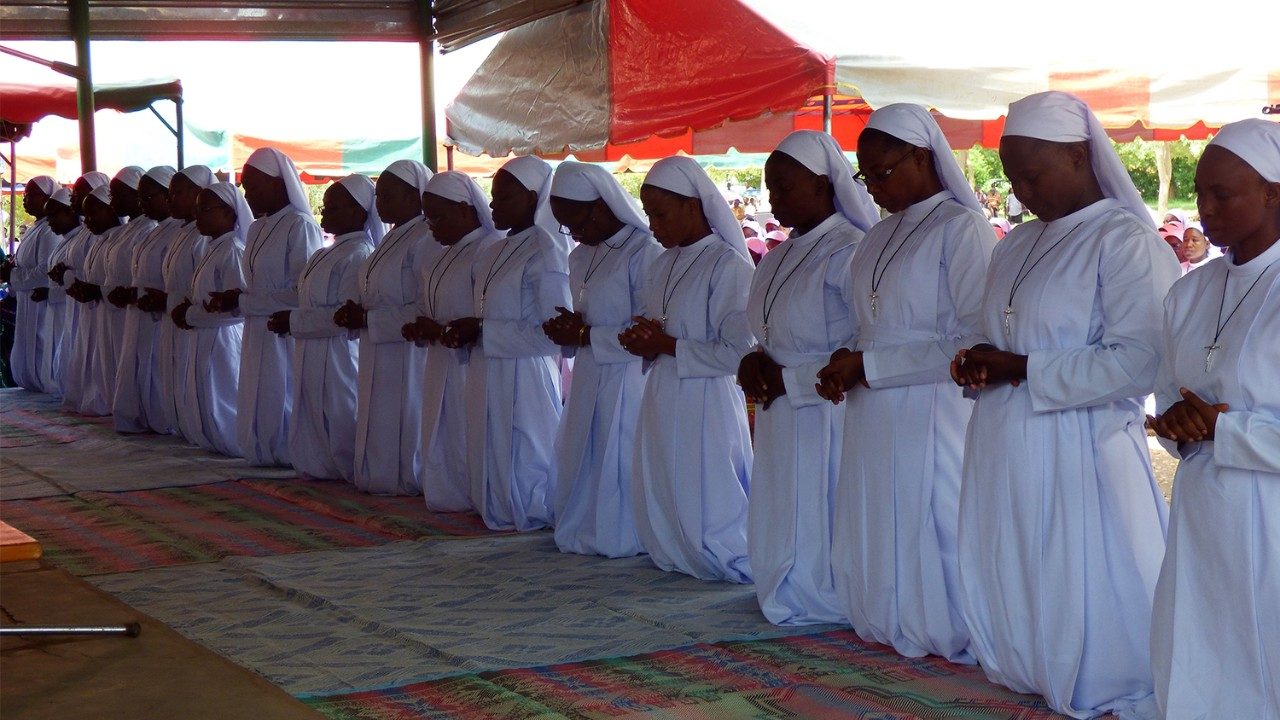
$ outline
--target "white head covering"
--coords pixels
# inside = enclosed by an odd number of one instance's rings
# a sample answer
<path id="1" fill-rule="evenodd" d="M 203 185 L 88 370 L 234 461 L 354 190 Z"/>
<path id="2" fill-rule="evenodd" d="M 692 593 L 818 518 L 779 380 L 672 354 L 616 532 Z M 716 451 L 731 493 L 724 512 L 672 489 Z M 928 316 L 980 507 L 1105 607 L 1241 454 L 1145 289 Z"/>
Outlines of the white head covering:
<path id="1" fill-rule="evenodd" d="M 447 171 L 434 174 L 427 183 L 425 191 L 451 201 L 469 204 L 473 207 L 482 226 L 491 234 L 495 229 L 488 199 L 477 183 L 465 173 L 454 171 Z"/>
<path id="2" fill-rule="evenodd" d="M 837 211 L 863 232 L 869 231 L 880 219 L 875 203 L 864 188 L 854 181 L 852 166 L 835 140 L 829 134 L 812 130 L 799 130 L 791 133 L 777 146 L 776 151 L 794 159 L 814 174 L 828 177 L 833 186 Z"/>
<path id="3" fill-rule="evenodd" d="M 744 230 L 748 228 L 752 229 L 756 233 L 756 237 L 764 238 L 765 231 L 761 224 L 753 220 L 745 220 L 740 223 Z"/>
<path id="4" fill-rule="evenodd" d="M 81 176 L 81 179 L 85 180 L 91 189 L 109 185 L 110 177 L 99 171 L 90 171 Z"/>
<path id="5" fill-rule="evenodd" d="M 670 156 L 656 162 L 645 177 L 644 184 L 665 190 L 687 198 L 695 198 L 701 201 L 704 216 L 716 234 L 746 260 L 751 260 L 739 222 L 715 184 L 694 160 L 686 156 Z"/>
<path id="6" fill-rule="evenodd" d="M 534 220 L 535 224 L 545 230 L 553 238 L 563 243 L 567 249 L 572 242 L 560 232 L 560 226 L 550 208 L 549 203 L 553 174 L 551 166 L 544 160 L 535 156 L 523 156 L 514 158 L 506 163 L 501 168 L 516 178 L 525 189 L 538 193 Z"/>
<path id="7" fill-rule="evenodd" d="M 1280 123 L 1257 118 L 1252 118 L 1223 125 L 1209 144 L 1219 146 L 1231 152 L 1246 162 L 1269 183 L 1280 183 Z"/>
<path id="8" fill-rule="evenodd" d="M 234 210 L 237 218 L 234 232 L 238 240 L 242 243 L 246 240 L 249 227 L 254 221 L 253 213 L 240 190 L 234 185 L 228 182 L 218 182 L 210 185 L 207 189 L 220 199 L 222 203 Z"/>
<path id="9" fill-rule="evenodd" d="M 872 113 L 867 123 L 866 128 L 877 130 L 914 146 L 929 149 L 933 156 L 934 167 L 943 185 L 957 201 L 976 212 L 983 212 L 967 180 L 964 172 L 957 163 L 946 138 L 934 118 L 923 106 L 907 103 L 895 103 L 879 108 Z"/>
<path id="10" fill-rule="evenodd" d="M 607 170 L 599 166 L 573 161 L 564 161 L 555 170 L 550 191 L 551 196 L 573 201 L 588 202 L 602 199 L 614 215 L 625 224 L 645 231 L 649 230 L 648 221 L 634 199 Z"/>
<path id="11" fill-rule="evenodd" d="M 249 157 L 246 164 L 272 177 L 283 179 L 287 193 L 288 203 L 296 210 L 308 216 L 312 215 L 305 191 L 300 180 L 298 171 L 293 161 L 277 149 L 268 147 L 255 150 Z"/>
<path id="12" fill-rule="evenodd" d="M 208 187 L 217 181 L 215 176 L 211 169 L 203 165 L 190 165 L 177 172 L 189 180 L 199 188 L 203 189 Z"/>
<path id="13" fill-rule="evenodd" d="M 104 184 L 93 187 L 87 197 L 93 197 L 105 204 L 110 205 L 111 199 L 109 185 Z"/>
<path id="14" fill-rule="evenodd" d="M 428 181 L 435 174 L 422 163 L 411 160 L 397 160 L 390 164 L 384 171 L 393 175 L 416 189 L 420 195 L 425 192 Z"/>
<path id="15" fill-rule="evenodd" d="M 26 184 L 33 185 L 49 198 L 59 187 L 55 179 L 49 176 L 42 175 L 33 177 Z"/>
<path id="16" fill-rule="evenodd" d="M 145 173 L 144 169 L 138 166 L 127 166 L 120 169 L 112 179 L 119 180 L 131 188 L 136 190 L 141 179 Z"/>
<path id="17" fill-rule="evenodd" d="M 49 197 L 49 201 L 61 204 L 69 208 L 71 207 L 71 196 L 70 191 L 65 188 L 57 188 Z"/>
<path id="18" fill-rule="evenodd" d="M 1073 95 L 1059 91 L 1048 91 L 1027 96 L 1010 104 L 1002 137 L 1017 136 L 1056 142 L 1088 142 L 1092 169 L 1104 195 L 1118 201 L 1132 214 L 1149 227 L 1156 227 L 1141 196 L 1098 120 L 1086 103 Z"/>
<path id="19" fill-rule="evenodd" d="M 164 188 L 168 188 L 169 184 L 173 177 L 177 172 L 173 167 L 165 165 L 153 167 L 145 173 L 144 177 L 149 178 Z"/>
<path id="20" fill-rule="evenodd" d="M 371 238 L 374 245 L 378 244 L 385 234 L 386 228 L 379 216 L 376 209 L 374 183 L 368 178 L 359 174 L 351 174 L 337 181 L 367 213 L 367 217 L 364 228 Z"/>

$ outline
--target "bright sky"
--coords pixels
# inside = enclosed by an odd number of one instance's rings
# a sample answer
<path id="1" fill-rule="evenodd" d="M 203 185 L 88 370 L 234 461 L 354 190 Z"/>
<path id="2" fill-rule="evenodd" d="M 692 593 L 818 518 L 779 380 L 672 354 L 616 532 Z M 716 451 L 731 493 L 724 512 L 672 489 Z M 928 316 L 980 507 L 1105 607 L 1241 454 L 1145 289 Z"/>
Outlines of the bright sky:
<path id="1" fill-rule="evenodd" d="M 418 45 L 401 43 L 317 42 L 149 42 L 97 41 L 91 47 L 95 85 L 173 78 L 183 81 L 185 122 L 200 129 L 225 130 L 261 137 L 318 138 L 409 138 L 421 133 L 421 114 Z M 129 163 L 146 166 L 174 162 L 173 137 L 149 111 L 133 113 L 99 112 L 96 117 L 99 163 L 105 169 Z M 438 131 L 444 135 L 444 109 L 498 40 L 494 38 L 435 59 Z M 36 123 L 31 137 L 19 143 L 19 154 L 55 156 L 59 147 L 76 147 L 78 135 L 76 121 L 50 117 Z M 0 53 L 0 77 L 19 83 L 72 84 L 72 80 L 33 63 Z M 3 44 L 46 59 L 75 63 L 74 45 L 69 42 L 7 42 Z M 173 103 L 159 102 L 155 107 L 172 122 Z"/>

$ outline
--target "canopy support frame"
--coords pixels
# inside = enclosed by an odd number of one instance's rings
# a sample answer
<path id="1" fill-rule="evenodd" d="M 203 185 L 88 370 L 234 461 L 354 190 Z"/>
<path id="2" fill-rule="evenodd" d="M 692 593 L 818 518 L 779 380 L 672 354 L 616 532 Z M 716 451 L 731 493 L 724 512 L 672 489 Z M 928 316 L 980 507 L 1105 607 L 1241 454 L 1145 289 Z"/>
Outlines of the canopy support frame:
<path id="1" fill-rule="evenodd" d="M 88 0 L 72 0 L 69 4 L 71 30 L 74 39 L 78 70 L 77 79 L 77 99 L 82 173 L 87 173 L 96 169 L 96 138 L 94 117 L 95 107 L 90 50 L 89 7 Z"/>

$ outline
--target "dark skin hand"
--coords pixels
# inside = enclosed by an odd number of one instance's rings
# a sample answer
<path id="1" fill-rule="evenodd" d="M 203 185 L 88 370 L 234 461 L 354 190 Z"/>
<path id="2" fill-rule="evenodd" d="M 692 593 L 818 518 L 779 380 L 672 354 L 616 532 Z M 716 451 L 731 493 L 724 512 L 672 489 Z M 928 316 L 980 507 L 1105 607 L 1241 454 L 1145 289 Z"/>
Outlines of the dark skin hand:
<path id="1" fill-rule="evenodd" d="M 79 302 L 84 303 L 93 302 L 102 299 L 102 294 L 100 286 L 76 280 L 68 290 L 66 294 Z"/>
<path id="2" fill-rule="evenodd" d="M 989 344 L 980 344 L 968 349 L 961 349 L 951 363 L 950 368 L 951 375 L 956 384 L 974 391 L 981 390 L 987 386 L 1008 383 L 1015 387 L 1019 386 L 1026 378 L 1027 368 L 1027 356 L 1000 350 Z"/>
<path id="3" fill-rule="evenodd" d="M 177 327 L 184 330 L 190 330 L 194 328 L 185 321 L 187 310 L 191 307 L 192 303 L 189 299 L 184 299 L 184 301 L 174 308 L 171 314 L 171 318 Z"/>
<path id="4" fill-rule="evenodd" d="M 267 324 L 267 330 L 281 336 L 287 335 L 291 332 L 290 325 L 290 319 L 291 311 L 287 310 L 274 312 L 268 319 Z"/>
<path id="5" fill-rule="evenodd" d="M 123 309 L 136 303 L 138 295 L 137 289 L 132 287 L 117 286 L 110 291 L 107 296 L 108 302 L 117 307 Z"/>
<path id="6" fill-rule="evenodd" d="M 676 339 L 665 332 L 662 324 L 656 320 L 641 316 L 634 316 L 633 325 L 619 334 L 619 341 L 623 348 L 632 354 L 647 360 L 654 360 L 658 355 L 665 354 L 674 357 L 676 353 Z"/>
<path id="7" fill-rule="evenodd" d="M 869 387 L 866 380 L 863 353 L 852 351 L 847 348 L 839 348 L 830 355 L 829 363 L 817 373 L 818 382 L 814 384 L 817 392 L 822 397 L 837 405 L 845 399 L 848 392 L 858 386 Z"/>
<path id="8" fill-rule="evenodd" d="M 543 323 L 542 328 L 549 339 L 556 345 L 570 347 L 590 345 L 590 328 L 586 324 L 582 313 L 570 311 L 564 307 L 556 306 L 556 310 L 558 314 Z"/>
<path id="9" fill-rule="evenodd" d="M 49 293 L 49 288 L 35 288 L 31 294 L 31 300 L 34 302 L 43 302 L 47 300 Z"/>
<path id="10" fill-rule="evenodd" d="M 1154 417 L 1147 416 L 1146 425 L 1162 438 L 1179 443 L 1210 441 L 1214 440 L 1217 419 L 1220 414 L 1229 410 L 1229 405 L 1225 403 L 1212 404 L 1201 398 L 1188 388 L 1183 387 L 1178 390 L 1183 399 L 1170 406 L 1163 414 Z"/>
<path id="11" fill-rule="evenodd" d="M 66 272 L 69 268 L 66 264 L 60 262 L 52 267 L 47 274 L 52 281 L 60 285 L 63 283 L 63 279 Z"/>
<path id="12" fill-rule="evenodd" d="M 359 330 L 367 327 L 367 310 L 360 304 L 349 298 L 334 314 L 334 323 L 339 326 L 351 330 Z"/>
<path id="13" fill-rule="evenodd" d="M 440 339 L 441 344 L 452 349 L 458 349 L 472 346 L 479 340 L 481 329 L 481 319 L 474 317 L 468 317 L 455 320 L 445 326 Z"/>
<path id="14" fill-rule="evenodd" d="M 740 362 L 737 375 L 739 383 L 749 401 L 758 404 L 766 411 L 771 406 L 772 402 L 786 393 L 785 383 L 782 374 L 783 367 L 775 361 L 763 349 L 758 349 L 742 357 Z"/>
<path id="15" fill-rule="evenodd" d="M 402 325 L 402 336 L 408 341 L 413 342 L 419 347 L 423 347 L 441 340 L 445 327 L 434 320 L 420 315 L 413 322 Z"/>
<path id="16" fill-rule="evenodd" d="M 228 313 L 236 311 L 239 307 L 239 298 L 243 290 L 237 288 L 219 292 L 214 291 L 209 293 L 209 300 L 203 303 L 206 310 L 210 312 L 220 313 Z"/>
<path id="17" fill-rule="evenodd" d="M 160 290 L 153 288 L 146 288 L 145 292 L 138 297 L 136 304 L 139 309 L 145 312 L 162 312 L 165 308 L 167 304 L 167 294 Z"/>

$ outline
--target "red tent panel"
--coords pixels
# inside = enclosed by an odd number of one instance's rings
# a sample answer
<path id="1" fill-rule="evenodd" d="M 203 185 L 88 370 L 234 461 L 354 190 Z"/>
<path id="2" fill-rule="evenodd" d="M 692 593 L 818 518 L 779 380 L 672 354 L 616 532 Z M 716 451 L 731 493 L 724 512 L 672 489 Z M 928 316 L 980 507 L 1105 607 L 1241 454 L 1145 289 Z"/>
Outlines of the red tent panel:
<path id="1" fill-rule="evenodd" d="M 72 119 L 78 118 L 75 86 L 50 86 L 13 83 L 0 83 L 0 119 L 19 124 L 33 123 L 44 117 L 51 115 Z M 181 100 L 182 88 L 179 80 L 140 84 L 95 86 L 94 97 L 96 110 L 111 109 L 123 112 L 131 112 L 143 109 L 160 99 Z"/>
<path id="2" fill-rule="evenodd" d="M 611 101 L 610 140 L 620 144 L 649 137 L 718 126 L 725 121 L 752 118 L 768 110 L 791 110 L 832 82 L 832 60 L 802 45 L 735 0 L 702 0 L 693 3 L 676 0 L 612 0 L 608 6 Z"/>

